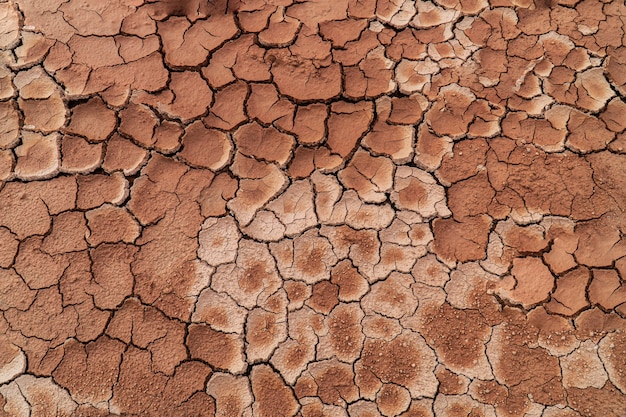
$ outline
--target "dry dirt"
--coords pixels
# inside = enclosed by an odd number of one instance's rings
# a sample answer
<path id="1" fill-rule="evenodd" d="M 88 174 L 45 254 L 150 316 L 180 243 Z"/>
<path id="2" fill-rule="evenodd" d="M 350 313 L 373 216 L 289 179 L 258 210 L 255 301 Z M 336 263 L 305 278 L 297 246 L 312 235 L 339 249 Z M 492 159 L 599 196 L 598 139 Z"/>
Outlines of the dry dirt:
<path id="1" fill-rule="evenodd" d="M 0 416 L 195 416 L 624 417 L 626 412 L 626 11 L 624 0 L 215 0 L 0 0 Z"/>

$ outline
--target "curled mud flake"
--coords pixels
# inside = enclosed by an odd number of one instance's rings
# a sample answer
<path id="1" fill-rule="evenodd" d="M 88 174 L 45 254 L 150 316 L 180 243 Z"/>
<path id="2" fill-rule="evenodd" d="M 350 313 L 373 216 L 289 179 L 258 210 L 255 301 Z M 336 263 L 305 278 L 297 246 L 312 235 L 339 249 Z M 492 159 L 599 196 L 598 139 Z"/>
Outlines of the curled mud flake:
<path id="1" fill-rule="evenodd" d="M 405 59 L 402 59 L 395 68 L 394 81 L 397 83 L 399 91 L 404 94 L 411 94 L 423 91 L 424 87 L 428 85 L 431 80 L 431 75 L 438 72 L 439 68 L 429 59 L 422 62 Z"/>
<path id="2" fill-rule="evenodd" d="M 14 77 L 13 82 L 19 92 L 19 96 L 23 99 L 48 99 L 55 93 L 57 93 L 59 88 L 53 80 L 39 65 L 28 70 L 20 72 Z"/>
<path id="3" fill-rule="evenodd" d="M 421 29 L 426 29 L 430 28 L 454 21 L 460 16 L 460 12 L 452 9 L 444 9 L 443 7 L 439 7 L 430 2 L 422 1 L 418 1 L 415 6 L 417 9 L 417 13 L 410 23 L 414 27 Z"/>
<path id="4" fill-rule="evenodd" d="M 296 19 L 286 15 L 284 7 L 280 7 L 269 17 L 269 24 L 267 28 L 259 32 L 259 42 L 263 45 L 269 47 L 283 47 L 287 46 L 293 42 L 300 27 L 300 22 Z"/>
<path id="5" fill-rule="evenodd" d="M 3 385 L 10 382 L 26 371 L 26 357 L 23 351 L 19 347 L 12 343 L 6 337 L 0 338 L 0 381 Z"/>
<path id="6" fill-rule="evenodd" d="M 603 108 L 606 104 L 608 100 L 612 98 L 615 94 L 604 75 L 604 70 L 600 68 L 593 68 L 579 74 L 574 84 L 578 90 L 578 99 L 575 103 L 580 107 L 589 111 L 597 111 Z"/>
<path id="7" fill-rule="evenodd" d="M 7 49 L 11 49 L 17 46 L 20 38 L 20 17 L 19 12 L 16 6 L 13 2 L 7 2 L 0 5 L 0 20 L 2 23 L 0 26 L 0 49 L 4 50 Z"/>
<path id="8" fill-rule="evenodd" d="M 161 102 L 157 105 L 157 109 L 162 112 L 173 118 L 177 118 L 184 122 L 187 122 L 206 113 L 213 100 L 213 92 L 199 73 L 191 71 L 175 72 L 171 74 L 171 79 L 169 85 L 170 91 L 169 96 L 170 100 Z M 168 96 L 167 92 L 161 94 L 165 100 Z"/>
<path id="9" fill-rule="evenodd" d="M 15 175 L 22 180 L 39 180 L 53 177 L 58 173 L 60 164 L 59 137 L 58 133 L 52 133 L 48 135 L 43 135 L 39 133 L 24 131 L 22 134 L 22 144 L 14 149 L 17 157 L 15 168 Z"/>
<path id="10" fill-rule="evenodd" d="M 102 143 L 91 143 L 87 140 L 77 136 L 69 135 L 64 135 L 60 142 L 61 162 L 61 172 L 86 174 L 92 172 L 100 166 L 103 160 L 103 147 Z"/>
<path id="11" fill-rule="evenodd" d="M 359 139 L 368 131 L 370 124 L 374 116 L 374 110 L 372 104 L 366 101 L 362 101 L 354 104 L 341 101 L 331 104 L 331 113 L 328 119 L 328 136 L 326 142 L 331 152 L 339 154 L 343 158 L 347 157 L 356 147 Z"/>
<path id="12" fill-rule="evenodd" d="M 605 149 L 607 145 L 615 138 L 615 134 L 606 128 L 605 124 L 599 119 L 576 110 L 572 110 L 569 117 L 568 124 L 568 129 L 571 133 L 567 136 L 566 146 L 571 149 L 582 153 L 586 153 Z"/>
<path id="13" fill-rule="evenodd" d="M 516 304 L 520 304 L 525 308 L 531 307 L 535 304 L 545 301 L 552 291 L 555 279 L 551 272 L 539 258 L 529 257 L 524 258 L 517 258 L 513 260 L 512 276 L 503 280 L 501 286 L 496 290 L 498 295 Z"/>
<path id="14" fill-rule="evenodd" d="M 384 23 L 387 23 L 396 28 L 402 28 L 407 26 L 416 13 L 416 8 L 414 2 L 406 0 L 402 1 L 394 2 L 379 1 L 377 2 L 376 17 Z M 389 414 L 383 412 L 384 416 Z"/>
<path id="15" fill-rule="evenodd" d="M 373 128 L 363 139 L 362 144 L 375 153 L 389 156 L 396 164 L 405 163 L 411 160 L 413 156 L 415 130 L 412 126 L 406 125 L 390 124 L 388 118 L 391 112 L 392 101 L 388 99 L 382 98 L 377 101 L 377 111 L 379 118 L 378 122 L 374 124 Z"/>
<path id="16" fill-rule="evenodd" d="M 116 126 L 117 122 L 116 116 L 114 111 L 109 109 L 99 97 L 97 97 L 78 105 L 72 109 L 72 113 L 67 131 L 73 134 L 85 137 L 89 140 L 95 142 L 103 141 L 112 133 Z"/>
<path id="17" fill-rule="evenodd" d="M 60 95 L 60 93 L 56 92 L 46 99 L 26 99 L 18 98 L 18 102 L 20 109 L 24 115 L 24 128 L 27 129 L 40 131 L 45 133 L 49 133 L 57 131 L 65 124 L 67 111 L 65 104 Z"/>
<path id="18" fill-rule="evenodd" d="M 11 101 L 4 102 L 0 102 L 0 148 L 13 148 L 19 141 L 20 117 L 15 104 Z"/>

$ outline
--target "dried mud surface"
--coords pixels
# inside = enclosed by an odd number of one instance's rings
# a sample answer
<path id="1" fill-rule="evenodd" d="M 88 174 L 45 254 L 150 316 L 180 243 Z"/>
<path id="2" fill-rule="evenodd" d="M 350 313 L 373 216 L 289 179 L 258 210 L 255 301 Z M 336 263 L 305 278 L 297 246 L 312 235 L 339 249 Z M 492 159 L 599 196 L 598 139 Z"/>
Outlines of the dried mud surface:
<path id="1" fill-rule="evenodd" d="M 626 416 L 626 36 L 626 7 L 623 0 L 215 0 L 0 0 L 0 416 L 191 416 L 618 417 Z"/>

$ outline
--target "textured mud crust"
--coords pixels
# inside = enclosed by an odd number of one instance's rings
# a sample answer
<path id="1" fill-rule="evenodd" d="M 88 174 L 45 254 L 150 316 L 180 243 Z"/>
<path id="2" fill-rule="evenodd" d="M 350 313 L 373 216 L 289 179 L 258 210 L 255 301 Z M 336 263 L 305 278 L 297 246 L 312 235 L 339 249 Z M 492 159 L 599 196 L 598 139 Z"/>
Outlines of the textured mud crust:
<path id="1" fill-rule="evenodd" d="M 0 0 L 0 417 L 198 416 L 313 417 L 626 417 L 626 5 L 621 0 L 175 0 Z"/>

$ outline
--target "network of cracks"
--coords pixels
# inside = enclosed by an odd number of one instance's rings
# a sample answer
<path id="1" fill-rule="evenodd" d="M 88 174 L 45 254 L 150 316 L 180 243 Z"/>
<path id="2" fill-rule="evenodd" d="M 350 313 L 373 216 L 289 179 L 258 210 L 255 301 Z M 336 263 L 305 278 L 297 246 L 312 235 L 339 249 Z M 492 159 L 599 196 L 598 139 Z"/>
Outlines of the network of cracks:
<path id="1" fill-rule="evenodd" d="M 0 416 L 190 416 L 617 417 L 626 417 L 626 123 L 626 6 L 623 0 L 216 0 L 0 0 Z"/>

